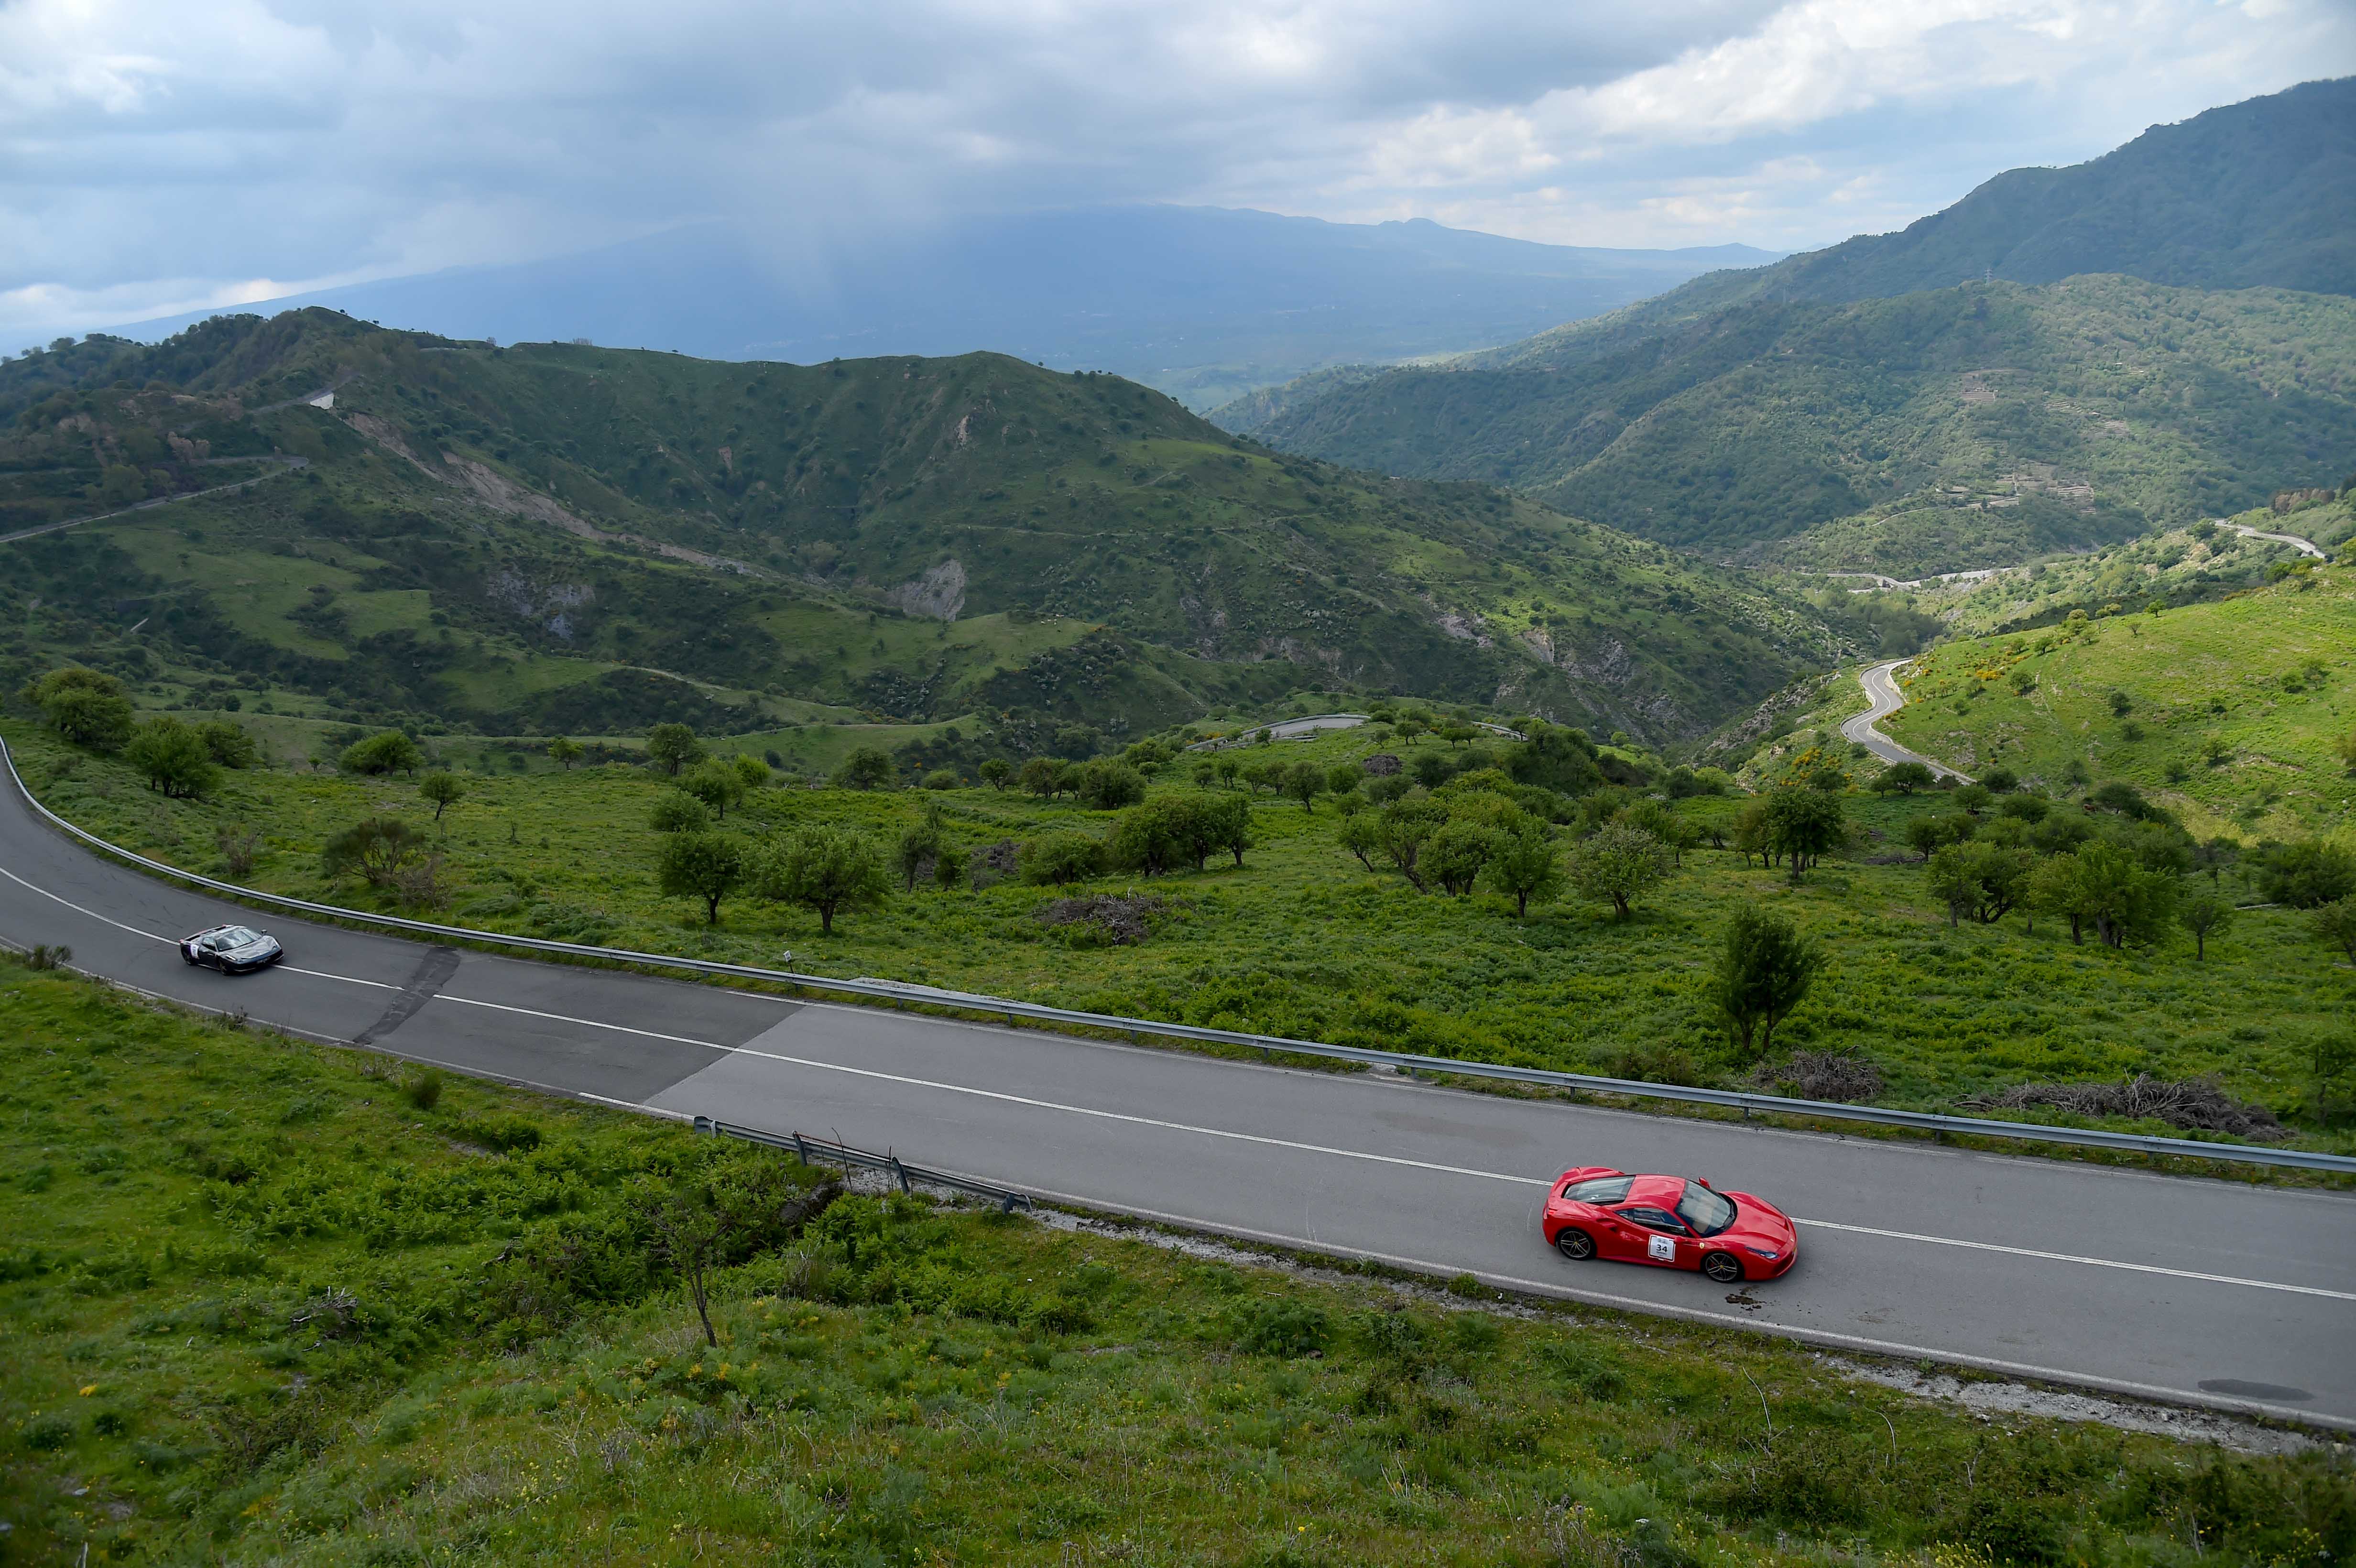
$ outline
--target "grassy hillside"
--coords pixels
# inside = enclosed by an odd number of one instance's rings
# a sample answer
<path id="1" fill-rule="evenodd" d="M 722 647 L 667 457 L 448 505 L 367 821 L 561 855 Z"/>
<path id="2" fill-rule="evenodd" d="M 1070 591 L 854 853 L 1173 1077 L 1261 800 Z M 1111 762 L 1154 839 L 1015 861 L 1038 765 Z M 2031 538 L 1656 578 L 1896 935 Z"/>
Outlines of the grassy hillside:
<path id="1" fill-rule="evenodd" d="M 12 1350 L 0 1363 L 0 1552 L 9 1563 L 789 1563 L 811 1564 L 1127 1562 L 1801 1565 L 1839 1554 L 1941 1564 L 2179 1559 L 2249 1564 L 2356 1548 L 2356 1477 L 2327 1451 L 2272 1459 L 1909 1399 L 1776 1341 L 1553 1307 L 1501 1315 L 1432 1290 L 1199 1260 L 1131 1240 L 897 1198 L 833 1197 L 822 1173 L 670 1125 L 461 1081 L 434 1085 L 383 1060 L 168 1017 L 88 984 L 0 964 L 0 1029 L 22 1051 L 0 1137 L 0 1310 Z M 748 1219 L 712 1277 L 712 1348 L 656 1243 L 658 1215 L 717 1211 Z"/>
<path id="2" fill-rule="evenodd" d="M 2356 835 L 2356 779 L 2334 748 L 2356 729 L 2356 585 L 2347 569 L 2329 568 L 2226 600 L 2148 614 L 2139 600 L 2083 623 L 1954 640 L 1936 646 L 1908 671 L 1908 706 L 1882 727 L 1901 742 L 1970 772 L 1998 764 L 2061 788 L 2073 777 L 2128 780 L 2199 827 L 2283 837 L 2316 832 Z"/>
<path id="3" fill-rule="evenodd" d="M 1904 574 L 1976 567 L 2127 538 L 2156 525 L 2242 511 L 2285 485 L 2339 485 L 2356 436 L 2356 300 L 2258 289 L 2216 294 L 2118 277 L 2084 277 L 2039 289 L 1995 283 L 1839 305 L 1762 300 L 1657 328 L 1627 323 L 1550 336 L 1456 366 L 1389 371 L 1286 406 L 1257 432 L 1279 447 L 1405 475 L 1512 485 L 1553 506 L 1691 550 Z M 1827 523 L 1840 528 L 1801 541 L 1785 553 L 1768 548 Z"/>
<path id="4" fill-rule="evenodd" d="M 2309 1125 L 2309 1047 L 2351 1005 L 2297 911 L 2254 912 L 2196 962 L 2190 940 L 2167 931 L 2154 948 L 2078 946 L 2053 919 L 1953 927 L 1904 838 L 1909 822 L 1954 811 L 1946 796 L 1845 796 L 1851 841 L 1801 881 L 1711 838 L 1730 832 L 1745 801 L 1708 795 L 1659 807 L 1699 837 L 1630 921 L 1569 893 L 1520 917 L 1503 895 L 1419 893 L 1376 852 L 1369 870 L 1343 845 L 1341 811 L 1249 791 L 1252 847 L 1237 867 L 1223 851 L 1207 870 L 1148 878 L 1132 870 L 1044 888 L 1008 876 L 1014 847 L 1068 831 L 1104 838 L 1118 815 L 1010 791 L 761 788 L 719 825 L 754 852 L 812 824 L 851 827 L 887 849 L 934 808 L 957 856 L 1003 845 L 983 887 L 895 889 L 879 908 L 843 915 L 830 937 L 807 910 L 732 894 L 712 926 L 700 901 L 659 893 L 652 807 L 676 793 L 659 773 L 625 763 L 518 774 L 454 753 L 470 789 L 437 826 L 413 782 L 287 770 L 230 773 L 208 800 L 165 801 L 123 767 L 16 724 L 7 730 L 30 784 L 53 810 L 175 864 L 220 872 L 224 832 L 258 834 L 253 885 L 337 902 L 380 899 L 358 879 L 326 879 L 318 852 L 329 835 L 386 812 L 424 830 L 444 857 L 435 905 L 463 924 L 767 965 L 785 949 L 808 972 L 894 978 L 1095 1010 L 1451 1056 L 1694 1083 L 1748 1081 L 1708 1001 L 1709 969 L 1729 915 L 1752 902 L 1782 911 L 1825 944 L 1831 967 L 1779 1039 L 1772 1083 L 1791 1050 L 1844 1052 L 1873 1064 L 1888 1103 L 1941 1110 L 2026 1082 L 2220 1075 L 2234 1095 L 2272 1106 L 2329 1147 L 2350 1147 L 2356 1126 Z M 1346 763 L 1385 748 L 1414 766 L 1510 762 L 1512 743 L 1385 740 L 1372 727 L 1246 751 L 1241 761 Z M 1130 945 L 1040 919 L 1055 899 L 1097 892 L 1152 896 L 1149 940 Z M 1183 755 L 1154 773 L 1152 794 L 1199 794 Z M 1531 796 L 1560 818 L 1559 848 L 1576 841 L 1579 805 Z M 2244 867 L 2224 881 L 2245 902 L 2256 897 Z"/>
<path id="5" fill-rule="evenodd" d="M 1144 728 L 1300 689 L 1396 689 L 1493 703 L 1659 738 L 1702 731 L 1837 645 L 1820 617 L 1621 536 L 1483 486 L 1383 480 L 1239 444 L 1158 393 L 1108 376 L 1059 375 L 996 356 L 765 366 L 546 344 L 493 350 L 308 313 L 215 321 L 151 350 L 77 346 L 65 386 L 46 354 L 0 367 L 0 455 L 19 487 L 0 519 L 36 524 L 109 494 L 185 489 L 198 469 L 144 458 L 192 442 L 304 457 L 310 466 L 241 491 L 13 547 L 0 605 L 9 651 L 70 650 L 177 696 L 192 683 L 375 716 L 412 715 L 489 732 L 627 730 L 669 715 L 744 731 L 770 728 L 796 700 L 917 723 L 1012 713 Z"/>

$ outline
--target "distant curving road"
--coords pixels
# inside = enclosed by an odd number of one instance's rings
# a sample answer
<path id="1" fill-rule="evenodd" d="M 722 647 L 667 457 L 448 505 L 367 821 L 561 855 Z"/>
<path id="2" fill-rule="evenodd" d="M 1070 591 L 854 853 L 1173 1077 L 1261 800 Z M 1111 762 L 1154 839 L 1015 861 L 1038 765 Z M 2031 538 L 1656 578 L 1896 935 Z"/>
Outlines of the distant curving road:
<path id="1" fill-rule="evenodd" d="M 1904 748 L 1878 731 L 1876 722 L 1902 708 L 1905 700 L 1894 679 L 1894 672 L 1911 660 L 1898 659 L 1873 666 L 1860 672 L 1859 679 L 1870 702 L 1869 710 L 1844 722 L 1841 732 L 1847 741 L 1864 744 L 1869 752 L 1888 763 L 1916 762 L 1930 769 L 1935 777 L 1953 777 L 1963 783 L 1972 783 L 1968 776 L 1931 758 Z"/>
<path id="2" fill-rule="evenodd" d="M 2252 527 L 2224 522 L 2221 519 L 2220 524 L 2245 537 L 2258 539 L 2290 546 L 2303 554 L 2320 560 L 2329 560 L 2329 554 L 2314 541 L 2299 536 L 2261 530 Z"/>
<path id="3" fill-rule="evenodd" d="M 1443 1275 L 1465 1271 L 1500 1287 L 2164 1399 L 2227 1406 L 2356 1431 L 2356 1197 L 2018 1157 L 1468 1093 L 1367 1074 L 1315 1072 L 517 959 L 253 913 L 98 859 L 43 825 L 0 769 L 0 941 L 71 944 L 77 966 L 145 992 L 291 1030 L 620 1106 L 830 1136 L 1055 1199 L 1331 1254 L 1379 1259 Z M 1692 1275 L 1558 1259 L 1537 1234 L 1538 1208 L 1550 1176 L 1574 1162 L 1683 1172 L 1771 1196 L 1802 1221 L 1803 1257 L 1790 1275 L 1737 1296 Z M 287 944 L 284 966 L 239 980 L 185 966 L 173 939 L 230 918 L 267 925 Z"/>

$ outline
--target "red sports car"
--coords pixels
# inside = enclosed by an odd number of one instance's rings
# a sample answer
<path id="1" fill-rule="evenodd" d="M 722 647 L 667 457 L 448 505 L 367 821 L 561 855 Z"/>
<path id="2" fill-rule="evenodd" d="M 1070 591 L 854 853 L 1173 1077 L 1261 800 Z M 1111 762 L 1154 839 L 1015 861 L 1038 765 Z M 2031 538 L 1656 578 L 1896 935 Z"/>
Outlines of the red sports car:
<path id="1" fill-rule="evenodd" d="M 1720 1193 L 1706 1183 L 1672 1176 L 1627 1174 L 1609 1168 L 1585 1167 L 1566 1170 L 1550 1189 L 1542 1221 L 1546 1238 L 1564 1256 L 1578 1262 L 1598 1257 L 1697 1271 L 1721 1284 L 1775 1277 L 1788 1270 L 1796 1259 L 1796 1229 L 1789 1217 L 1762 1200 L 1742 1192 Z"/>

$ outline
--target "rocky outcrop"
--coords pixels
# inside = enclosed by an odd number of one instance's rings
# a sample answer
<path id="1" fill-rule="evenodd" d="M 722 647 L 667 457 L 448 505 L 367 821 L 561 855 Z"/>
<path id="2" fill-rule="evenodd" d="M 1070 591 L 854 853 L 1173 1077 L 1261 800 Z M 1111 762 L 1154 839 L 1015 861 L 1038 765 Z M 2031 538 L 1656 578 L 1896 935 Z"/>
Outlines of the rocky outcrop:
<path id="1" fill-rule="evenodd" d="M 954 622 L 964 607 L 968 580 L 966 571 L 959 560 L 951 558 L 926 571 L 919 578 L 901 584 L 886 592 L 886 602 L 905 613 Z"/>

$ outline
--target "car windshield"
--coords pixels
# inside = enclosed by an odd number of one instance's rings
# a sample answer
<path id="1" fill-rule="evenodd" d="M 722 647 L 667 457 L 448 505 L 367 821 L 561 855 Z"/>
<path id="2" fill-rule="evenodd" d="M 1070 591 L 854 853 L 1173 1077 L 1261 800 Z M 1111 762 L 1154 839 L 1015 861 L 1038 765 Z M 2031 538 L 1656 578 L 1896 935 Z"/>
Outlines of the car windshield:
<path id="1" fill-rule="evenodd" d="M 1730 1227 L 1736 1218 L 1737 1211 L 1733 1201 L 1697 1182 L 1688 1182 L 1676 1205 L 1676 1211 L 1697 1234 L 1705 1236 L 1716 1235 Z"/>
<path id="2" fill-rule="evenodd" d="M 218 945 L 225 947 L 242 947 L 259 940 L 257 933 L 244 927 L 229 927 L 219 933 L 215 940 Z"/>
<path id="3" fill-rule="evenodd" d="M 1624 1200 L 1632 1187 L 1633 1178 L 1623 1176 L 1620 1177 L 1592 1179 L 1566 1185 L 1561 1196 L 1568 1200 L 1593 1204 L 1612 1204 Z"/>

